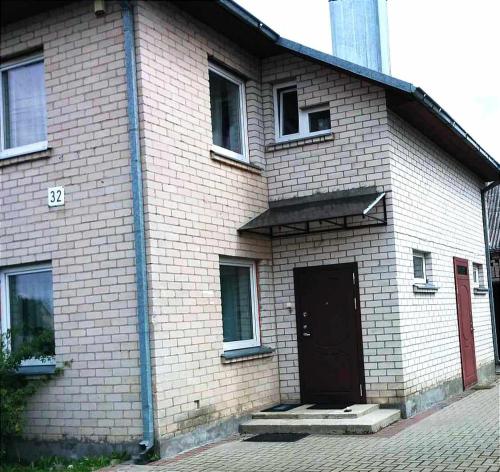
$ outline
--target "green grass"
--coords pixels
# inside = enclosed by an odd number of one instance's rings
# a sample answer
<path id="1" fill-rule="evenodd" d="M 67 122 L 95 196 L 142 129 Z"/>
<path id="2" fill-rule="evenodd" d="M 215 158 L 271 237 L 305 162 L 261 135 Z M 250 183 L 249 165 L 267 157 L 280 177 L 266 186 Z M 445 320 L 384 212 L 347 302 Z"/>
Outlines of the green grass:
<path id="1" fill-rule="evenodd" d="M 57 457 L 43 458 L 31 463 L 24 463 L 4 462 L 0 463 L 0 471 L 5 472 L 89 472 L 97 470 L 104 467 L 117 464 L 128 459 L 127 454 L 114 454 L 107 456 L 84 458 L 73 460 Z"/>

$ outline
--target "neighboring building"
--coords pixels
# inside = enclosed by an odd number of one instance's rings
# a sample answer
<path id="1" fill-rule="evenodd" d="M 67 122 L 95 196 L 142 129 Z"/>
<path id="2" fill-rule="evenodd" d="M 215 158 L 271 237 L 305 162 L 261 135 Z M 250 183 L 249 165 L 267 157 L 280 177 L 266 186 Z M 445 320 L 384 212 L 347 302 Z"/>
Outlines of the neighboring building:
<path id="1" fill-rule="evenodd" d="M 494 303 L 495 330 L 496 334 L 497 350 L 497 364 L 500 363 L 500 356 L 498 350 L 500 339 L 500 186 L 498 185 L 489 190 L 486 194 L 486 200 L 488 215 L 489 243 L 490 251 L 490 257 L 492 284 Z"/>
<path id="2" fill-rule="evenodd" d="M 207 2 L 136 2 L 134 10 L 135 30 L 123 28 L 129 18 L 128 2 L 76 2 L 2 1 L 1 67 L 2 115 L 0 242 L 2 329 L 16 328 L 14 346 L 43 328 L 55 331 L 54 362 L 24 367 L 24 374 L 51 370 L 55 364 L 68 363 L 63 375 L 48 383 L 30 404 L 26 437 L 93 450 L 152 442 L 152 434 L 164 453 L 191 446 L 234 429 L 243 415 L 276 402 L 370 402 L 396 406 L 408 416 L 478 381 L 485 382 L 494 377 L 490 308 L 487 294 L 481 193 L 486 182 L 498 180 L 500 167 L 427 94 L 412 85 L 283 39 L 230 0 Z M 139 127 L 135 126 L 134 89 L 131 55 L 135 52 Z M 140 247 L 146 245 L 147 297 Z M 142 160 L 142 180 L 134 164 L 137 156 Z"/>

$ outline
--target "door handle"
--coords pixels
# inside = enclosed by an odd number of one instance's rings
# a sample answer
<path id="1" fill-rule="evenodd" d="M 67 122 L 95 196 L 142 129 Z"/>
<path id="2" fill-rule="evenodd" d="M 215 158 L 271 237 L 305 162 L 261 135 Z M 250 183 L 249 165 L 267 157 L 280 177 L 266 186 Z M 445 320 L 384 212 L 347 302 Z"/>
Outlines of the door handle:
<path id="1" fill-rule="evenodd" d="M 303 335 L 304 337 L 308 337 L 312 335 L 311 334 L 306 332 L 304 332 Z"/>

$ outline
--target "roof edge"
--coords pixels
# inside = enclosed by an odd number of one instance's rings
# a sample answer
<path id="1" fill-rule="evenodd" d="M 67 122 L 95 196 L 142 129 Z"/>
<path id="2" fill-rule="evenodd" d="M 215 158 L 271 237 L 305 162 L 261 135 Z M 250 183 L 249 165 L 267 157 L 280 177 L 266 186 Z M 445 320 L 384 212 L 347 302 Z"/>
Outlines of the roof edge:
<path id="1" fill-rule="evenodd" d="M 217 0 L 218 4 L 231 13 L 239 18 L 250 26 L 251 26 L 258 30 L 263 34 L 273 41 L 277 42 L 281 36 L 252 14 L 235 2 L 231 0 Z"/>
<path id="2" fill-rule="evenodd" d="M 408 93 L 412 93 L 417 89 L 413 84 L 365 67 L 329 54 L 320 51 L 288 39 L 281 37 L 276 41 L 277 45 L 292 52 L 315 60 L 326 64 L 343 71 L 346 71 L 363 79 L 372 81 L 397 90 Z"/>
<path id="3" fill-rule="evenodd" d="M 434 100 L 422 89 L 410 83 L 351 62 L 282 37 L 245 9 L 232 0 L 217 0 L 218 4 L 252 27 L 258 30 L 278 46 L 292 53 L 317 61 L 353 75 L 362 79 L 367 80 L 402 93 L 419 102 L 445 124 L 451 128 L 458 138 L 465 142 L 493 169 L 498 173 L 500 172 L 500 164 L 468 133 Z"/>

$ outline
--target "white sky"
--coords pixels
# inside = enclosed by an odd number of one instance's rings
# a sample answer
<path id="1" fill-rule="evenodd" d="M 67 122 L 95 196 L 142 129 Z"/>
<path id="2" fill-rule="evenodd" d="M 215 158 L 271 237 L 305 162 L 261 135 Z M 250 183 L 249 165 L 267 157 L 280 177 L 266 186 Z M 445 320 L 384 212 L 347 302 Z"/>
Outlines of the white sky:
<path id="1" fill-rule="evenodd" d="M 436 101 L 491 155 L 500 161 L 500 0 L 388 0 L 391 67 L 391 74 L 422 88 Z M 282 36 L 322 51 L 331 53 L 331 41 L 328 0 L 235 0 L 242 6 Z"/>

